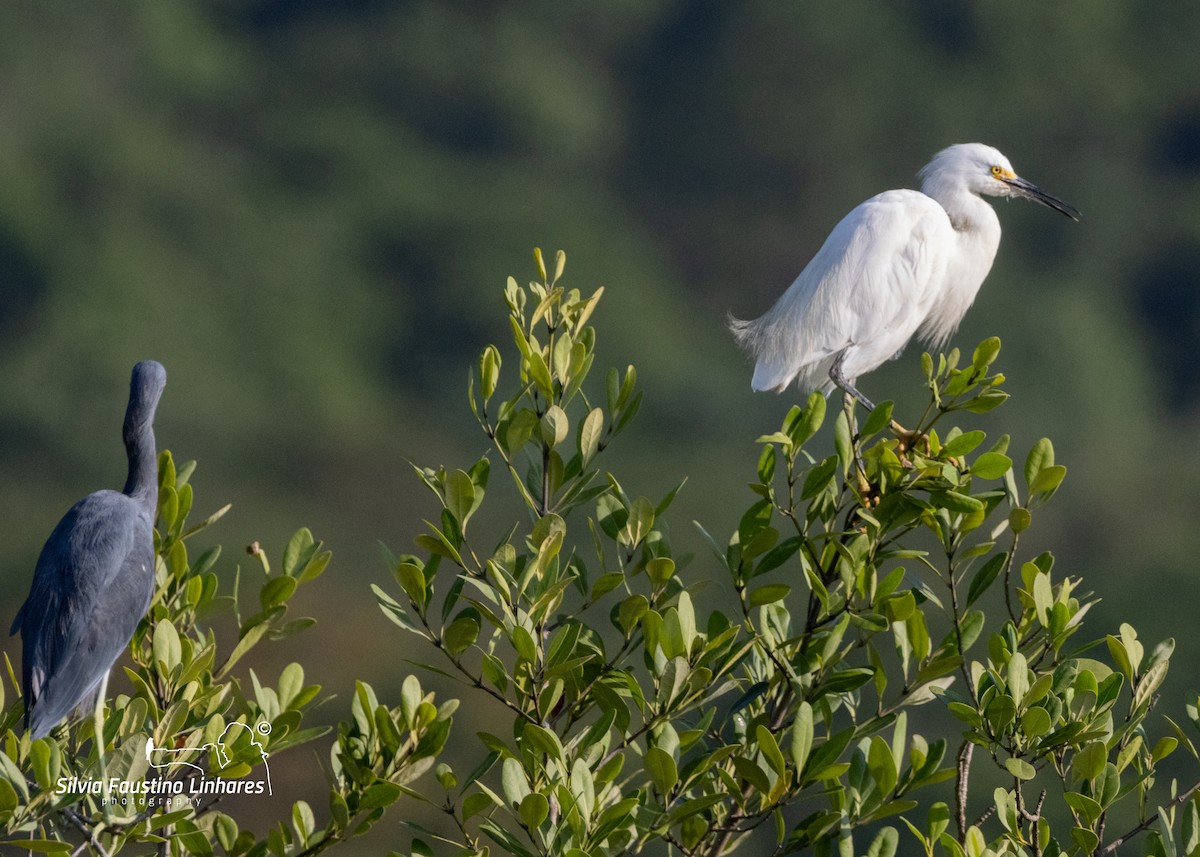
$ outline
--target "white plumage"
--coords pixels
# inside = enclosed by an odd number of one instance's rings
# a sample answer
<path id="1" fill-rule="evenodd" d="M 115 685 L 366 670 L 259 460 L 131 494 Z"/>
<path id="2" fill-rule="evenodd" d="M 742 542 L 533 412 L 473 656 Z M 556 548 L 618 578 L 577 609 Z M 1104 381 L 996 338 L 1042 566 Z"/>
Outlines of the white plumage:
<path id="1" fill-rule="evenodd" d="M 921 190 L 890 190 L 872 197 L 853 209 L 833 230 L 822 247 L 775 305 L 757 320 L 729 319 L 736 340 L 755 360 L 752 389 L 782 392 L 793 380 L 802 391 L 821 390 L 827 393 L 837 385 L 868 407 L 874 406 L 854 388 L 855 380 L 899 354 L 914 334 L 935 348 L 944 344 L 959 325 L 993 263 L 1001 232 L 996 212 L 980 195 L 1027 198 L 1077 219 L 1075 209 L 1015 175 L 1006 157 L 992 147 L 977 143 L 954 145 L 938 153 L 920 172 Z"/>

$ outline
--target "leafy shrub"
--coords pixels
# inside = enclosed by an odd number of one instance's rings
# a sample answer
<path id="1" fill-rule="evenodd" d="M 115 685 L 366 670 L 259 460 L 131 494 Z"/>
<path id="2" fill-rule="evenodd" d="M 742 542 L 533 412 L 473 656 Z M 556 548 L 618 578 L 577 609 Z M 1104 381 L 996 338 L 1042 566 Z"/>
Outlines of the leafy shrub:
<path id="1" fill-rule="evenodd" d="M 332 739 L 325 824 L 304 800 L 261 839 L 207 801 L 175 807 L 105 808 L 91 794 L 57 794 L 58 777 L 95 775 L 99 760 L 88 720 L 33 743 L 18 733 L 20 699 L 5 708 L 0 759 L 0 817 L 12 844 L 43 853 L 86 847 L 99 854 L 146 842 L 173 854 L 311 855 L 369 829 L 400 799 L 424 802 L 449 821 L 436 831 L 410 821 L 410 854 L 598 856 L 649 852 L 718 857 L 773 836 L 775 853 L 1031 855 L 1114 853 L 1133 838 L 1145 855 L 1200 854 L 1200 783 L 1184 790 L 1158 773 L 1161 762 L 1181 747 L 1194 762 L 1200 699 L 1187 707 L 1188 726 L 1150 719 L 1173 650 L 1170 639 L 1147 649 L 1130 624 L 1096 641 L 1079 633 L 1094 599 L 1046 553 L 1022 558 L 1020 540 L 1067 474 L 1045 438 L 1014 463 L 1006 435 L 992 441 L 972 423 L 1005 401 L 996 338 L 983 341 L 966 362 L 958 352 L 921 359 L 928 402 L 909 431 L 897 426 L 887 401 L 857 422 L 849 407 L 831 417 L 820 394 L 789 410 L 779 430 L 760 437 L 747 510 L 727 539 L 698 529 L 712 556 L 689 564 L 675 551 L 666 519 L 678 487 L 657 499 L 629 495 L 601 463 L 642 403 L 634 367 L 607 370 L 600 391 L 588 384 L 597 351 L 591 318 L 602 296 L 565 287 L 561 252 L 551 275 L 539 251 L 537 281 L 504 289 L 515 352 L 487 345 L 469 381 L 469 407 L 491 449 L 464 467 L 415 468 L 437 500 L 437 513 L 412 540 L 420 553 L 388 554 L 395 585 L 372 587 L 383 613 L 403 631 L 437 647 L 437 660 L 421 666 L 461 683 L 463 693 L 506 714 L 478 738 L 468 774 L 440 760 L 459 701 L 438 702 L 409 675 L 393 708 L 360 682 Z M 187 544 L 226 510 L 189 529 L 190 473 L 164 454 L 160 463 L 157 593 L 131 645 L 133 694 L 112 699 L 103 740 L 109 771 L 135 781 L 146 774 L 143 746 L 202 748 L 234 720 L 254 728 L 272 754 L 323 736 L 302 723 L 320 691 L 291 663 L 273 687 L 235 669 L 262 639 L 283 639 L 313 622 L 284 618 L 292 595 L 321 574 L 330 557 L 305 529 L 291 538 L 277 574 L 257 549 L 249 599 L 240 572 L 227 594 L 215 573 L 217 548 L 190 559 Z M 497 540 L 481 534 L 483 503 L 497 494 L 492 468 L 522 511 Z M 245 740 L 225 760 L 209 752 L 209 773 L 230 778 L 254 776 L 264 761 Z M 728 602 L 705 608 L 698 589 L 717 570 L 727 583 Z M 237 641 L 222 647 L 208 622 L 225 613 L 236 619 Z M 911 716 L 919 705 L 944 717 Z M 437 783 L 413 784 L 429 771 Z"/>
<path id="2" fill-rule="evenodd" d="M 1196 757 L 1193 742 L 1169 719 L 1169 736 L 1152 739 L 1146 723 L 1174 645 L 1168 640 L 1146 653 L 1130 625 L 1106 639 L 1107 660 L 1075 638 L 1092 603 L 1077 578 L 1055 575 L 1051 554 L 1019 559 L 1020 538 L 1066 476 L 1049 440 L 1038 441 L 1015 470 L 1006 435 L 990 443 L 980 428 L 941 427 L 948 418 L 985 414 L 1008 399 L 993 365 L 1001 343 L 986 339 L 965 363 L 958 352 L 921 361 L 929 400 L 911 432 L 897 430 L 889 402 L 867 415 L 860 431 L 844 409 L 828 427 L 825 398 L 816 393 L 764 437 L 750 487 L 755 499 L 728 540 L 703 534 L 737 601 L 700 616 L 691 592 L 711 574 L 711 563 L 682 569 L 664 521 L 675 491 L 658 500 L 631 496 L 598 466 L 607 447 L 628 425 L 640 402 L 634 368 L 608 370 L 601 395 L 588 392 L 597 339 L 588 322 L 600 298 L 561 286 L 565 258 L 559 253 L 552 276 L 537 253 L 538 279 L 524 288 L 510 277 L 505 291 L 517 363 L 502 394 L 502 354 L 485 347 L 471 381 L 469 405 L 526 513 L 497 544 L 483 548 L 470 525 L 489 491 L 490 456 L 462 468 L 417 469 L 442 509 L 414 541 L 426 554 L 394 557 L 397 594 L 374 587 L 382 609 L 398 626 L 438 647 L 444 661 L 429 668 L 457 676 L 469 693 L 491 697 L 509 712 L 510 729 L 479 734 L 478 765 L 463 779 L 441 766 L 442 798 L 420 797 L 450 812 L 457 830 L 451 853 L 483 853 L 488 846 L 516 856 L 635 854 L 658 841 L 687 856 L 733 854 L 760 825 L 772 828 L 779 852 L 862 853 L 854 831 L 872 824 L 869 855 L 897 853 L 899 830 L 874 822 L 897 817 L 924 852 L 956 855 L 1094 853 L 1147 829 L 1146 853 L 1195 853 L 1200 834 L 1194 792 L 1153 792 L 1156 766 L 1181 743 Z M 910 730 L 908 709 L 925 704 L 945 706 L 962 725 L 951 733 L 923 736 Z M 981 818 L 969 818 L 967 805 L 985 764 L 1006 778 Z M 1105 840 L 1106 821 L 1119 803 L 1133 804 L 1131 830 Z M 814 458 L 813 441 L 831 428 L 834 453 Z M 952 807 L 924 789 L 954 779 Z M 982 605 L 997 589 L 1004 595 L 989 616 Z M 411 854 L 432 853 L 418 831 Z"/>

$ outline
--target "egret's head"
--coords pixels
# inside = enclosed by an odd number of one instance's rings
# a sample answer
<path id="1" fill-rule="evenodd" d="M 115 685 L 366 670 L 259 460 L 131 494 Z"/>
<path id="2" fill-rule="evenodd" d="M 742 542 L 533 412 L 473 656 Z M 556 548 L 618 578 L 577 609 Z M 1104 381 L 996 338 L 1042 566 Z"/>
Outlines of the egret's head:
<path id="1" fill-rule="evenodd" d="M 945 192 L 966 190 L 976 194 L 1005 197 L 1020 197 L 1040 203 L 1074 219 L 1078 219 L 1079 212 L 1070 205 L 1018 176 L 1005 156 L 995 148 L 979 143 L 953 145 L 939 152 L 919 173 L 923 191 L 934 198 Z"/>

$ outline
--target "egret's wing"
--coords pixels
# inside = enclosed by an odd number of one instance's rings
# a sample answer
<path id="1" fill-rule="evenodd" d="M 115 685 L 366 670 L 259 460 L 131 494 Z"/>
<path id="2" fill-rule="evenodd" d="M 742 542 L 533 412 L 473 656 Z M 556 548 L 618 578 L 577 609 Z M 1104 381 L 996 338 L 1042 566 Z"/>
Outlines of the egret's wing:
<path id="1" fill-rule="evenodd" d="M 899 190 L 882 193 L 862 203 L 839 222 L 816 255 L 771 310 L 755 321 L 733 323 L 734 334 L 757 360 L 752 385 L 755 390 L 782 390 L 797 376 L 802 389 L 817 389 L 829 386 L 825 373 L 835 354 L 855 344 L 864 352 L 855 365 L 845 365 L 847 376 L 854 377 L 885 361 L 903 347 L 925 317 L 942 264 L 937 245 L 952 231 L 944 210 L 935 201 L 916 191 Z"/>
<path id="2" fill-rule="evenodd" d="M 19 616 L 23 642 L 23 679 L 33 734 L 41 736 L 72 711 L 97 685 L 128 642 L 147 607 L 153 590 L 152 525 L 127 496 L 108 491 L 90 495 L 72 508 L 58 524 L 39 557 L 30 594 Z"/>

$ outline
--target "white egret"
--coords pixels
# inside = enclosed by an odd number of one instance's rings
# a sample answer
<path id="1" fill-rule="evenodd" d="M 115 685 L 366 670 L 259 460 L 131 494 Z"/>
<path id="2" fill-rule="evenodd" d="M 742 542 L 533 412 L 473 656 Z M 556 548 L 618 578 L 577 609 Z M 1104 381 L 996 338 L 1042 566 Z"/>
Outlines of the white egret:
<path id="1" fill-rule="evenodd" d="M 872 197 L 853 209 L 833 230 L 822 247 L 774 306 L 758 319 L 746 321 L 730 317 L 730 327 L 737 341 L 756 361 L 752 382 L 753 390 L 782 392 L 794 380 L 801 391 L 830 392 L 835 385 L 869 409 L 875 406 L 854 387 L 858 378 L 897 356 L 915 334 L 932 347 L 942 347 L 957 328 L 993 264 L 1001 233 L 998 216 L 981 195 L 1026 198 L 1078 219 L 1079 211 L 1016 175 L 1006 157 L 991 146 L 973 143 L 954 145 L 940 151 L 919 173 L 922 190 L 890 190 Z"/>

